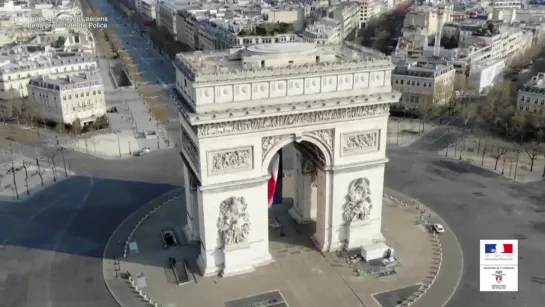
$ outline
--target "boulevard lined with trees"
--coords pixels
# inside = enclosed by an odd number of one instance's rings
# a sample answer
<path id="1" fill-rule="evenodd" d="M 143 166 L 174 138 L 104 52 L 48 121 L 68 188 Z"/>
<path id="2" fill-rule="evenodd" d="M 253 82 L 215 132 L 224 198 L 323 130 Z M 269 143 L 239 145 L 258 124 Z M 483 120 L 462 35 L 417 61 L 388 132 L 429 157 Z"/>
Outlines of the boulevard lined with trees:
<path id="1" fill-rule="evenodd" d="M 158 123 L 165 124 L 170 118 L 168 106 L 160 102 L 159 99 L 163 90 L 161 86 L 149 84 L 142 79 L 140 69 L 134 58 L 124 47 L 124 42 L 119 37 L 113 28 L 95 29 L 94 33 L 97 44 L 103 56 L 109 61 L 119 61 L 121 64 L 130 80 L 139 91 L 147 107 L 150 114 Z M 85 16 L 103 16 L 102 12 L 93 6 L 89 0 L 82 0 L 82 11 Z M 123 3 L 115 2 L 114 5 L 125 14 L 128 19 L 132 21 L 136 16 L 133 11 L 126 7 Z"/>

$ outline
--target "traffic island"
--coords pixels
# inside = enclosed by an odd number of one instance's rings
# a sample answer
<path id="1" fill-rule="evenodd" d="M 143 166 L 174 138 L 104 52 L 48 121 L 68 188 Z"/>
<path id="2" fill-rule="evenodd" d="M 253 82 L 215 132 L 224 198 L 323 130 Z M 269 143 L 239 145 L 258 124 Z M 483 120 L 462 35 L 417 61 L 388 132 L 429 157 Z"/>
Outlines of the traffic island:
<path id="1" fill-rule="evenodd" d="M 138 243 L 138 253 L 133 254 L 128 247 L 123 249 L 126 256 L 115 260 L 117 272 L 128 272 L 132 281 L 124 280 L 120 277 L 113 277 L 106 283 L 124 284 L 124 287 L 108 287 L 121 306 L 146 306 L 143 302 L 135 303 L 138 299 L 151 302 L 160 306 L 166 306 L 170 304 L 194 306 L 217 306 L 242 298 L 249 298 L 253 302 L 260 293 L 267 293 L 276 288 L 281 295 L 282 301 L 292 306 L 358 306 L 363 304 L 368 307 L 423 306 L 443 306 L 454 292 L 458 282 L 450 282 L 443 277 L 451 271 L 451 267 L 461 273 L 461 266 L 451 259 L 457 256 L 457 241 L 451 242 L 450 228 L 442 222 L 447 232 L 441 236 L 436 236 L 426 228 L 426 220 L 430 223 L 440 220 L 428 209 L 426 215 L 422 214 L 423 205 L 413 206 L 413 201 L 388 192 L 384 199 L 384 223 L 383 232 L 387 245 L 393 247 L 400 264 L 394 274 L 379 274 L 382 272 L 355 272 L 352 263 L 334 253 L 321 253 L 311 248 L 302 247 L 284 257 L 277 257 L 274 262 L 251 273 L 225 278 L 214 277 L 202 278 L 197 272 L 196 260 L 199 248 L 182 241 L 178 247 L 165 248 L 160 236 L 161 230 L 172 226 L 178 237 L 184 232 L 178 226 L 184 223 L 180 209 L 179 200 L 164 203 L 144 220 L 135 219 L 132 224 L 141 223 L 135 229 L 129 240 Z M 180 286 L 172 268 L 166 260 L 175 257 L 177 266 L 182 263 L 190 281 Z M 138 287 L 137 279 L 132 276 L 145 276 L 145 288 Z M 308 288 L 329 290 L 306 295 Z M 107 268 L 109 261 L 105 260 L 105 272 L 114 270 Z M 452 252 L 454 257 L 445 257 L 445 252 Z M 386 301 L 395 301 L 395 305 L 390 306 Z M 140 216 L 147 215 L 150 208 Z M 109 244 L 115 244 L 114 238 Z M 290 246 L 286 250 L 295 248 Z"/>

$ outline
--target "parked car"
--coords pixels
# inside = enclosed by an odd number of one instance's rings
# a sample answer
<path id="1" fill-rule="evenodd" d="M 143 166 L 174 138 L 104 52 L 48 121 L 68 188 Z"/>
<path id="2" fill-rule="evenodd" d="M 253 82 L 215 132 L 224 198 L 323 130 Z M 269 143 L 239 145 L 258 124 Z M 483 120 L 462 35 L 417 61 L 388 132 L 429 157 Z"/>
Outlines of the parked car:
<path id="1" fill-rule="evenodd" d="M 445 231 L 444 227 L 440 224 L 433 224 L 433 226 L 432 226 L 434 231 L 438 233 L 444 233 Z"/>
<path id="2" fill-rule="evenodd" d="M 147 155 L 150 151 L 150 148 L 149 147 L 145 147 L 143 148 L 135 154 L 137 155 L 135 156 L 143 156 Z"/>

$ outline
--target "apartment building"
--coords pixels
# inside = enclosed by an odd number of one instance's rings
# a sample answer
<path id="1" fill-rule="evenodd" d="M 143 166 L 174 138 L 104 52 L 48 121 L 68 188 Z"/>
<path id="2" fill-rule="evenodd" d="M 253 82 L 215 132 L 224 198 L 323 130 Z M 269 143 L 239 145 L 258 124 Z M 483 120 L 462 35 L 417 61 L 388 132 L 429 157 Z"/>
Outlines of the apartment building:
<path id="1" fill-rule="evenodd" d="M 343 39 L 354 33 L 356 30 L 361 28 L 360 15 L 360 4 L 356 2 L 342 2 L 337 6 L 329 8 L 328 17 L 335 19 L 339 21 L 341 26 L 341 35 Z"/>
<path id="2" fill-rule="evenodd" d="M 40 76 L 47 76 L 54 78 L 65 77 L 93 70 L 97 68 L 97 62 L 95 56 L 74 52 L 56 52 L 51 54 L 47 53 L 33 54 L 0 54 L 0 99 L 5 100 L 12 99 L 16 97 L 24 97 L 28 96 L 27 85 L 30 79 Z"/>
<path id="3" fill-rule="evenodd" d="M 187 0 L 180 1 L 172 0 L 162 0 L 157 3 L 156 15 L 156 19 L 157 25 L 161 28 L 166 29 L 171 35 L 177 36 L 176 18 L 178 10 L 186 8 L 190 6 L 190 2 Z"/>
<path id="4" fill-rule="evenodd" d="M 309 25 L 301 35 L 305 42 L 314 43 L 318 45 L 331 44 L 337 44 L 342 42 L 343 38 L 341 37 L 342 31 L 341 25 L 339 21 L 331 18 L 326 17 L 318 21 L 313 24 Z"/>
<path id="5" fill-rule="evenodd" d="M 503 77 L 503 72 L 506 66 L 504 59 L 491 59 L 487 60 L 481 61 L 472 65 L 470 69 L 469 77 L 469 83 L 470 87 L 468 90 L 468 94 L 479 95 L 486 95 L 489 91 L 497 82 L 497 81 Z"/>
<path id="6" fill-rule="evenodd" d="M 156 0 L 140 0 L 140 12 L 139 12 L 144 19 L 145 20 L 152 21 L 156 19 L 156 7 L 157 5 Z"/>
<path id="7" fill-rule="evenodd" d="M 489 8 L 498 9 L 518 9 L 522 8 L 523 1 L 519 0 L 492 0 L 488 2 L 488 6 Z"/>
<path id="8" fill-rule="evenodd" d="M 408 12 L 404 20 L 403 27 L 403 31 L 407 30 L 411 31 L 416 28 L 420 29 L 429 35 L 434 35 L 438 30 L 438 20 L 439 16 L 436 8 L 427 6 L 425 7 L 420 7 L 416 10 Z M 445 21 L 449 21 L 450 15 L 447 11 L 443 20 Z"/>
<path id="9" fill-rule="evenodd" d="M 178 40 L 195 50 L 205 50 L 210 51 L 257 44 L 269 44 L 291 42 L 300 40 L 295 32 L 304 30 L 304 23 L 305 11 L 303 7 L 297 9 L 298 14 L 279 14 L 277 10 L 271 15 L 275 23 L 269 22 L 269 15 L 261 13 L 260 9 L 256 11 L 251 8 L 222 6 L 206 6 L 202 5 L 196 8 L 189 8 L 178 11 L 176 16 L 177 36 Z M 295 10 L 293 7 L 288 10 Z"/>
<path id="10" fill-rule="evenodd" d="M 93 122 L 98 118 L 106 114 L 106 109 L 104 89 L 101 79 L 98 73 L 93 71 L 56 79 L 45 76 L 34 77 L 28 83 L 29 103 L 38 114 L 39 117 L 49 121 L 67 124 L 72 124 L 78 119 L 82 125 L 87 125 Z"/>
<path id="11" fill-rule="evenodd" d="M 454 87 L 455 69 L 451 64 L 428 61 L 420 61 L 411 63 L 400 61 L 392 73 L 392 88 L 402 93 L 400 103 L 409 109 L 417 109 L 419 103 L 424 101 L 424 99 L 433 99 L 434 103 L 439 105 L 447 103 L 452 97 L 454 93 Z"/>
<path id="12" fill-rule="evenodd" d="M 540 113 L 544 112 L 545 108 L 545 73 L 540 73 L 535 76 L 529 81 L 518 91 L 517 104 L 517 112 L 525 112 Z"/>
<path id="13" fill-rule="evenodd" d="M 381 0 L 367 0 L 360 2 L 360 13 L 359 20 L 361 28 L 365 28 L 371 19 L 377 18 L 384 12 L 388 9 L 389 4 Z M 393 3 L 391 3 L 392 7 L 393 9 Z"/>
<path id="14" fill-rule="evenodd" d="M 532 46 L 533 38 L 533 33 L 516 27 L 499 26 L 496 33 L 489 33 L 489 31 L 484 31 L 480 30 L 473 32 L 471 39 L 471 46 L 460 49 L 460 59 L 455 64 L 471 63 L 477 64 L 483 61 L 504 59 L 508 63 L 514 57 L 523 53 Z"/>

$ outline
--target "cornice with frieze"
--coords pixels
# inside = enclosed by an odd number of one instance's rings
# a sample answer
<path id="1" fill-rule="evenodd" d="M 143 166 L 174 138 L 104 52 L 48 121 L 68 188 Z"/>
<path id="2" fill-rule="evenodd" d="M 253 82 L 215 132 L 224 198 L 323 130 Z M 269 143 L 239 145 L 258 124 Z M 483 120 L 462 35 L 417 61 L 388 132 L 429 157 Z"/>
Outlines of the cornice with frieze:
<path id="1" fill-rule="evenodd" d="M 396 91 L 386 93 L 381 93 L 348 97 L 318 100 L 307 101 L 277 105 L 265 105 L 258 107 L 252 108 L 230 109 L 232 110 L 201 113 L 193 113 L 187 114 L 190 120 L 192 126 L 197 126 L 227 121 L 233 121 L 256 118 L 297 114 L 304 112 L 312 112 L 333 110 L 341 108 L 354 107 L 362 105 L 383 104 L 388 104 L 398 102 L 402 94 Z"/>
<path id="2" fill-rule="evenodd" d="M 375 104 L 359 105 L 357 106 L 309 112 L 301 112 L 284 115 L 271 116 L 233 121 L 205 124 L 197 126 L 198 134 L 198 138 L 214 137 L 226 135 L 231 135 L 250 132 L 299 127 L 312 124 L 324 124 L 357 119 L 362 119 L 367 117 L 384 115 L 389 114 L 389 104 L 385 103 L 379 103 Z"/>

